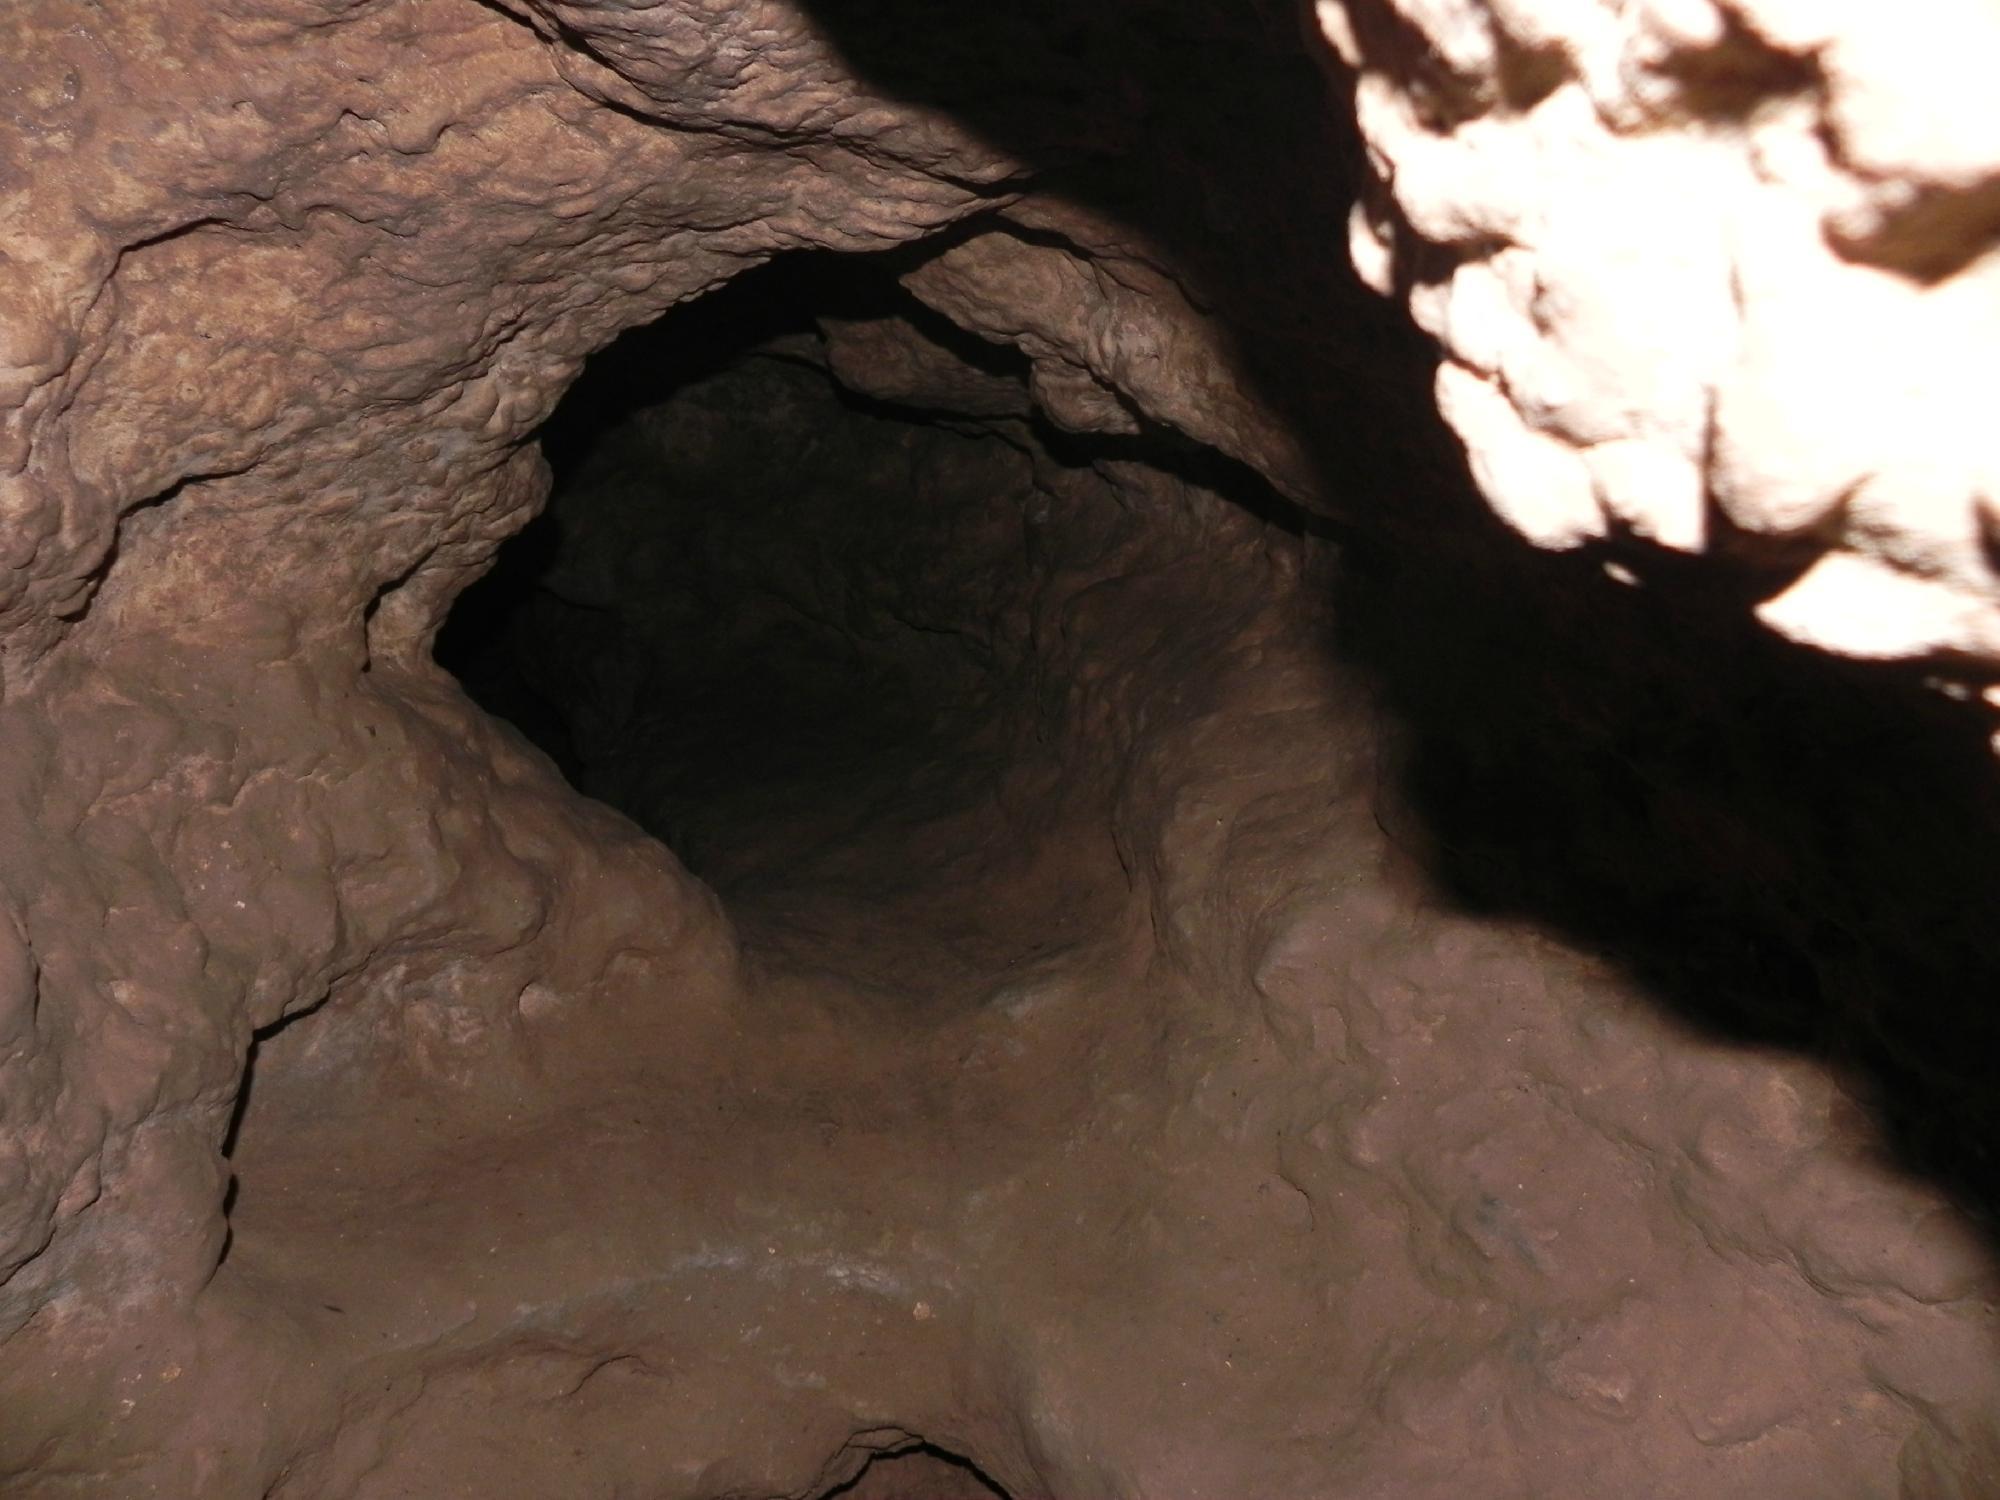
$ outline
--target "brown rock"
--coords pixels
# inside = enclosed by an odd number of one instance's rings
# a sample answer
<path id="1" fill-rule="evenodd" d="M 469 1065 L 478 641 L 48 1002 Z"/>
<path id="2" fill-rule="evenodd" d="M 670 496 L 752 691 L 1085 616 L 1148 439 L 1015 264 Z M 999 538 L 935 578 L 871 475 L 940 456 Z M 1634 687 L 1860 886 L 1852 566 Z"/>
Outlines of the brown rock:
<path id="1" fill-rule="evenodd" d="M 1650 205 L 1677 294 L 1753 270 L 1726 371 L 1713 321 L 1627 300 L 1618 233 L 1567 171 L 1600 133 L 1677 184 L 1739 186 L 1767 104 L 1772 172 L 1736 208 L 1773 198 L 1809 92 L 1844 209 L 1797 264 L 1929 312 L 1983 284 L 1983 146 L 1916 109 L 1909 60 L 1775 5 L 1611 23 L 1522 5 L 1320 7 L 1357 65 L 1360 124 L 1392 192 L 1358 216 L 1360 256 L 1445 345 L 1444 412 L 1472 446 L 1468 477 L 1433 408 L 1430 354 L 1344 265 L 1357 142 L 1288 6 L 936 9 L 897 5 L 269 0 L 228 7 L 28 0 L 0 17 L 0 1493 L 10 1497 L 1051 1497 L 1976 1496 L 1997 1492 L 1991 836 L 2000 823 L 1982 716 L 1903 673 L 1811 656 L 1749 623 L 1752 602 L 1796 636 L 1882 656 L 1909 632 L 1812 626 L 1829 570 L 1887 568 L 1950 619 L 1923 642 L 1977 656 L 1984 563 L 1946 534 L 1973 442 L 1954 431 L 1939 506 L 1920 505 L 1911 436 L 1864 430 L 1782 259 L 1728 258 L 1698 232 L 1711 204 Z M 1716 566 L 1625 550 L 1544 556 L 1492 523 L 1471 482 L 1534 540 L 1580 544 L 1618 523 Z M 1529 140 L 1564 173 L 1483 176 Z M 1674 444 L 1714 416 L 1696 488 Z M 1694 532 L 1710 493 L 1748 543 Z M 1744 116 L 1700 154 L 1694 117 Z"/>

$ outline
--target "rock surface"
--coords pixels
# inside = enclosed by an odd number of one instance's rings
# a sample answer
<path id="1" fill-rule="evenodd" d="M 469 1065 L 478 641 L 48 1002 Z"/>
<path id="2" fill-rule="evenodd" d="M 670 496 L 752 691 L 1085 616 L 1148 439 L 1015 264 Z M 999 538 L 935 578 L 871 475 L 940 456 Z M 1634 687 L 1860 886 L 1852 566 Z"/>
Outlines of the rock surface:
<path id="1" fill-rule="evenodd" d="M 1763 620 L 1793 640 L 1864 658 L 1970 657 L 1976 684 L 2000 657 L 2000 448 L 1991 437 L 1984 366 L 2000 330 L 2000 113 L 1990 102 L 1983 61 L 2000 45 L 2000 16 L 1989 6 L 1940 0 L 1911 9 L 1788 0 L 1654 0 L 1630 6 L 1509 0 L 1319 0 L 1320 27 L 1357 77 L 1355 103 L 1379 190 L 1352 215 L 1352 256 L 1365 279 L 1401 299 L 1445 351 L 1436 394 L 1496 512 L 1537 545 L 1561 548 L 1611 536 L 1697 554 L 1747 551 L 1786 565 L 1788 576 L 1758 608 Z"/>
<path id="2" fill-rule="evenodd" d="M 0 1494 L 300 1499 L 474 1496 L 1331 1495 L 1981 1496 L 2000 1486 L 1988 857 L 1999 820 L 1980 722 L 1894 674 L 1849 670 L 1733 633 L 1738 604 L 1661 561 L 1644 596 L 1486 526 L 1430 408 L 1428 354 L 1337 262 L 1357 150 L 1289 6 L 1033 5 L 948 19 L 919 5 L 248 0 L 221 8 L 35 0 L 0 11 L 0 1304 Z M 1978 133 L 1941 163 L 1880 48 L 1854 52 L 1746 13 L 1794 77 L 1721 63 L 1631 96 L 1742 112 L 1706 139 L 1733 183 L 1766 116 L 1785 176 L 1740 197 L 1786 223 L 1856 309 L 1958 337 L 1987 277 Z M 1602 345 L 1585 286 L 1458 231 L 1472 307 L 1407 236 L 1384 263 L 1448 347 L 1443 403 L 1503 511 L 1574 491 L 1578 444 L 1615 407 L 1635 531 L 1707 549 L 1656 459 L 1714 366 L 1708 324 L 1674 327 L 1674 362 Z M 1966 630 L 1920 649 L 1988 650 L 1965 435 L 1945 420 L 1919 473 L 1894 422 L 1851 422 L 1822 474 L 1763 445 L 1800 348 L 1782 284 L 1712 473 L 1733 526 L 1819 548 L 1774 617 L 1830 567 L 1943 593 Z M 1388 164 L 1415 68 L 1451 118 L 1505 140 L 1577 109 L 1567 29 L 1424 72 L 1410 31 L 1354 5 L 1363 132 Z M 1795 109 L 1841 110 L 1827 181 L 1870 182 L 1823 242 Z M 1510 312 L 1518 270 L 1575 300 L 1576 378 Z M 1547 430 L 1464 351 L 1484 317 L 1496 353 L 1552 369 Z M 1483 26 L 1472 3 L 1419 17 L 1440 47 Z M 1580 276 L 1625 266 L 1617 243 L 1561 240 Z M 1620 127 L 1677 166 L 1701 131 Z M 1830 522 L 1811 484 L 1866 473 Z M 1529 214 L 1568 165 L 1508 190 Z M 1889 626 L 1827 643 L 1891 655 Z"/>

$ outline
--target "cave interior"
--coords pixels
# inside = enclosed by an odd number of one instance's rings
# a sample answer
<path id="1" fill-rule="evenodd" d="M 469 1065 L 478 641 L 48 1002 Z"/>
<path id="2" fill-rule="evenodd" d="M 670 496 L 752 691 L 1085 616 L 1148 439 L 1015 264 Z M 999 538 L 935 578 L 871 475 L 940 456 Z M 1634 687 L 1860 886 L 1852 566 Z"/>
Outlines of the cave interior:
<path id="1" fill-rule="evenodd" d="M 1844 660 L 1779 638 L 1753 614 L 1811 567 L 1820 539 L 1717 534 L 1698 558 L 1629 529 L 1551 551 L 1502 524 L 1432 396 L 1438 352 L 1345 258 L 1365 164 L 1346 75 L 1289 3 L 923 10 L 902 0 L 803 6 L 819 51 L 773 52 L 844 125 L 743 123 L 659 62 L 676 35 L 602 5 L 457 5 L 431 56 L 552 56 L 521 75 L 595 129 L 724 154 L 582 199 L 558 162 L 509 250 L 501 177 L 466 177 L 458 277 L 531 290 L 490 321 L 558 344 L 518 404 L 464 419 L 441 352 L 300 462 L 301 490 L 363 498 L 258 510 L 256 465 L 217 463 L 131 507 L 41 676 L 5 699 L 28 744 L 181 744 L 160 770 L 38 769 L 158 798 L 167 856 L 98 818 L 109 794 L 44 794 L 93 863 L 22 932 L 107 931 L 225 1019 L 126 1031 L 78 1020 L 62 1067 L 141 1100 L 48 1190 L 47 1230 L 0 1278 L 0 1488 L 9 1496 L 1084 1500 L 1088 1497 L 1675 1495 L 1967 1499 L 2000 1493 L 1993 887 L 2000 804 L 1986 719 L 1935 675 L 1966 663 Z M 151 869 L 236 895 L 249 938 L 178 914 L 114 932 Z M 1440 66 L 1410 85 L 1427 112 L 1533 108 L 1561 80 L 1530 55 L 1497 105 Z M 238 253 L 219 217 L 160 241 L 164 254 Z M 405 505 L 394 464 L 447 480 Z M 763 2 L 724 12 L 789 37 Z"/>

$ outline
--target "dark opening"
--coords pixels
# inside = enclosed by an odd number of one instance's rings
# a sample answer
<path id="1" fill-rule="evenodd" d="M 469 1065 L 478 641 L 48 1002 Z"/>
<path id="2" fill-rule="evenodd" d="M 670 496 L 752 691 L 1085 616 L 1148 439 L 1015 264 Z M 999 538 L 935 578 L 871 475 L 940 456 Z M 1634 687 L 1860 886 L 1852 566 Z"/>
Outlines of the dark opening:
<path id="1" fill-rule="evenodd" d="M 556 478 L 548 507 L 455 608 L 437 651 L 480 703 L 521 727 L 580 789 L 628 813 L 701 873 L 726 886 L 750 875 L 738 832 L 751 817 L 859 812 L 882 790 L 935 812 L 964 788 L 944 773 L 992 732 L 997 697 L 1020 691 L 1026 645 L 1009 611 L 1031 566 L 1027 538 L 1036 475 L 1018 443 L 996 435 L 980 414 L 893 409 L 843 386 L 832 372 L 821 321 L 918 317 L 921 307 L 896 293 L 892 265 L 809 256 L 773 264 L 622 339 L 595 358 L 548 425 L 542 440 Z M 1026 384 L 1013 353 L 947 330 L 955 360 L 995 389 L 989 418 L 1025 418 Z"/>
<path id="2" fill-rule="evenodd" d="M 798 255 L 763 267 L 615 343 L 592 361 L 543 434 L 555 481 L 548 507 L 455 607 L 437 651 L 475 699 L 538 743 L 576 788 L 628 814 L 717 888 L 752 941 L 828 960 L 829 943 L 850 949 L 839 968 L 891 984 L 955 966 L 986 973 L 1058 951 L 1126 881 L 1102 878 L 1114 852 L 1103 807 L 1119 775 L 1124 741 L 1155 691 L 1198 694 L 1216 647 L 1268 591 L 1258 581 L 1276 553 L 1318 547 L 1324 531 L 1241 466 L 1150 423 L 1112 436 L 1060 431 L 1034 401 L 1026 356 L 964 333 L 901 289 L 896 277 L 934 247 L 881 256 Z M 1031 911 L 990 898 L 997 884 L 1038 892 Z"/>

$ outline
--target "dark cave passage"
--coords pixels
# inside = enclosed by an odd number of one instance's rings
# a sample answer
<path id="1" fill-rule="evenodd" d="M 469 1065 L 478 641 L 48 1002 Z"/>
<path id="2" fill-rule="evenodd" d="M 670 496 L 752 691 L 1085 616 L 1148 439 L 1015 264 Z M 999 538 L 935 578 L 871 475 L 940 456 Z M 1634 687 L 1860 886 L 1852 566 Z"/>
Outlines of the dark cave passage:
<path id="1" fill-rule="evenodd" d="M 1028 664 L 1024 597 L 1032 588 L 1032 465 L 1024 451 L 970 415 L 887 409 L 845 390 L 831 373 L 819 319 L 894 317 L 873 306 L 896 292 L 890 276 L 824 259 L 778 263 L 624 338 L 597 358 L 550 422 L 543 443 L 556 477 L 548 508 L 455 609 L 437 652 L 480 702 L 536 739 L 580 789 L 625 811 L 706 876 L 731 881 L 732 831 L 759 816 L 808 815 L 840 801 L 862 809 L 885 789 L 942 808 L 957 790 L 925 782 L 944 760 L 967 757 L 1020 697 Z M 1027 401 L 1019 371 L 982 372 L 964 368 L 1022 405 Z"/>
<path id="2" fill-rule="evenodd" d="M 806 932 L 866 945 L 875 932 L 905 951 L 913 977 L 952 953 L 972 972 L 1061 945 L 1123 896 L 1109 806 L 1155 696 L 1188 705 L 1212 688 L 1228 642 L 1274 593 L 1270 579 L 1324 544 L 1255 476 L 1163 428 L 1116 436 L 1064 432 L 1037 406 L 1024 357 L 962 333 L 897 287 L 911 255 L 780 260 L 622 340 L 595 358 L 544 432 L 555 484 L 546 510 L 457 603 L 436 651 L 479 703 L 535 740 L 579 790 L 628 814 L 725 896 L 745 930 L 769 944 Z"/>

